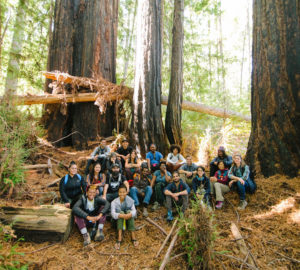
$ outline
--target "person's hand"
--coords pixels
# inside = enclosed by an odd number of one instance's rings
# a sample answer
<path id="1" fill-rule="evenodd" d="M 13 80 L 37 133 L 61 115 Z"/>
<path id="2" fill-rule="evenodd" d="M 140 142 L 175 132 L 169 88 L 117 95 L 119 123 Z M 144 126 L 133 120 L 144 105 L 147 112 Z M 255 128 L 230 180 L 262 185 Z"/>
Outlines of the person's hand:
<path id="1" fill-rule="evenodd" d="M 87 220 L 93 222 L 91 223 L 96 223 L 97 221 L 97 217 L 86 216 L 88 217 L 86 218 Z"/>
<path id="2" fill-rule="evenodd" d="M 211 177 L 210 180 L 212 182 L 217 182 L 217 178 L 215 177 Z"/>
<path id="3" fill-rule="evenodd" d="M 130 157 L 130 154 L 126 154 L 128 155 L 124 156 L 125 159 Z"/>
<path id="4" fill-rule="evenodd" d="M 214 162 L 214 165 L 217 165 L 218 163 L 219 162 Z"/>
<path id="5" fill-rule="evenodd" d="M 65 207 L 70 208 L 70 203 L 65 203 Z"/>
<path id="6" fill-rule="evenodd" d="M 101 212 L 97 217 L 96 215 L 96 221 L 99 221 L 103 215 Z"/>
<path id="7" fill-rule="evenodd" d="M 189 177 L 190 177 L 194 174 L 191 172 L 189 172 L 186 174 L 188 178 Z"/>
<path id="8" fill-rule="evenodd" d="M 235 181 L 233 180 L 231 180 L 228 185 L 229 185 L 230 188 Z"/>
<path id="9" fill-rule="evenodd" d="M 245 185 L 245 181 L 241 178 L 239 178 L 238 181 L 243 185 Z"/>
<path id="10" fill-rule="evenodd" d="M 106 199 L 106 195 L 102 195 L 102 197 L 105 201 Z"/>
<path id="11" fill-rule="evenodd" d="M 97 161 L 98 157 L 99 156 L 96 156 L 92 159 L 95 161 Z"/>
<path id="12" fill-rule="evenodd" d="M 172 196 L 175 201 L 178 201 L 179 200 L 177 195 L 175 194 L 172 195 Z"/>

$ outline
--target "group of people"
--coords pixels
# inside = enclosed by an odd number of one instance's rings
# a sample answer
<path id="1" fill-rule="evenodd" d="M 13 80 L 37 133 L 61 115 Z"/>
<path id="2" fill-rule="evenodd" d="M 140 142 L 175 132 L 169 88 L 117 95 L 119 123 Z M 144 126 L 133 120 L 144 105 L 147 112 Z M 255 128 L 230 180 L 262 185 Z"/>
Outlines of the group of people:
<path id="1" fill-rule="evenodd" d="M 149 204 L 152 203 L 153 212 L 164 205 L 167 209 L 166 221 L 172 221 L 174 206 L 183 214 L 189 206 L 189 196 L 204 204 L 212 210 L 212 200 L 215 196 L 215 209 L 221 209 L 224 202 L 224 194 L 232 190 L 237 190 L 240 198 L 239 210 L 243 210 L 248 205 L 245 196 L 246 192 L 253 193 L 256 188 L 255 182 L 250 177 L 250 171 L 240 155 L 236 154 L 232 157 L 226 154 L 224 146 L 219 147 L 217 156 L 210 164 L 210 176 L 206 176 L 204 167 L 195 165 L 189 155 L 184 158 L 180 153 L 182 149 L 177 145 L 172 145 L 165 161 L 162 154 L 157 151 L 155 143 L 150 145 L 150 150 L 146 155 L 146 162 L 142 162 L 136 151 L 130 146 L 128 141 L 124 139 L 119 148 L 115 145 L 108 147 L 105 139 L 101 139 L 100 144 L 92 153 L 85 170 L 85 177 L 77 174 L 77 165 L 71 161 L 69 168 L 69 173 L 61 179 L 60 184 L 61 199 L 65 206 L 72 209 L 76 223 L 83 237 L 84 246 L 90 244 L 92 239 L 99 241 L 104 240 L 103 228 L 107 217 L 110 216 L 112 222 L 117 230 L 117 241 L 114 248 L 120 249 L 122 238 L 122 231 L 127 228 L 131 233 L 131 238 L 134 246 L 139 245 L 136 237 L 134 220 L 137 215 L 137 207 L 141 205 L 143 217 L 147 217 Z M 89 234 L 87 228 L 92 227 Z"/>

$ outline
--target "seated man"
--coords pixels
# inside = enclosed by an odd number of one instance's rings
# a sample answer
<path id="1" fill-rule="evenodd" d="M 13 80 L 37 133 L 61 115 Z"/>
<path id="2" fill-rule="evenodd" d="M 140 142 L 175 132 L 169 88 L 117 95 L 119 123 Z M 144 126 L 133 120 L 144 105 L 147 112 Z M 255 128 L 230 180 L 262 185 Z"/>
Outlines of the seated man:
<path id="1" fill-rule="evenodd" d="M 167 170 L 171 172 L 178 170 L 178 168 L 182 166 L 186 161 L 184 157 L 180 154 L 181 149 L 180 146 L 173 144 L 170 148 L 170 152 L 167 157 Z"/>
<path id="2" fill-rule="evenodd" d="M 134 219 L 136 216 L 136 211 L 134 203 L 134 200 L 128 196 L 127 195 L 127 189 L 124 185 L 120 185 L 118 192 L 118 197 L 112 201 L 111 206 L 111 215 L 113 219 L 113 220 L 116 224 L 117 230 L 118 235 L 117 240 L 115 247 L 118 251 L 120 249 L 120 245 L 122 240 L 122 230 L 126 230 L 127 227 L 130 232 L 131 230 L 131 239 L 135 248 L 138 244 L 135 234 L 135 228 Z"/>
<path id="3" fill-rule="evenodd" d="M 127 194 L 129 191 L 129 186 L 128 182 L 125 177 L 125 176 L 120 173 L 120 169 L 118 164 L 116 162 L 112 167 L 112 173 L 108 173 L 106 177 L 106 183 L 104 187 L 103 196 L 103 198 L 110 202 L 114 200 L 114 199 L 118 197 L 118 190 L 121 184 L 123 184 L 125 185 L 127 189 Z"/>
<path id="4" fill-rule="evenodd" d="M 225 166 L 225 168 L 229 169 L 231 167 L 233 160 L 232 162 L 232 157 L 226 154 L 225 149 L 223 146 L 220 146 L 218 150 L 218 156 L 214 158 L 210 164 L 210 177 L 214 176 L 216 172 L 218 169 L 218 163 L 219 161 L 223 161 Z"/>
<path id="5" fill-rule="evenodd" d="M 122 167 L 125 168 L 125 163 L 127 158 L 129 158 L 129 156 L 133 149 L 132 148 L 129 144 L 128 140 L 126 138 L 122 140 L 121 147 L 118 148 L 116 153 L 119 158 L 121 159 Z"/>
<path id="6" fill-rule="evenodd" d="M 167 214 L 167 221 L 172 221 L 173 219 L 172 208 L 172 204 L 174 204 L 177 206 L 182 206 L 182 212 L 184 213 L 185 211 L 188 207 L 188 197 L 189 189 L 188 185 L 181 180 L 178 172 L 176 171 L 175 171 L 172 176 L 173 182 L 167 185 L 167 186 L 164 191 L 164 192 L 166 196 L 166 206 L 168 211 Z"/>
<path id="7" fill-rule="evenodd" d="M 89 171 L 90 165 L 97 161 L 101 164 L 102 171 L 103 169 L 104 171 L 106 163 L 105 165 L 106 160 L 110 153 L 110 149 L 106 144 L 106 139 L 104 138 L 103 137 L 100 141 L 100 145 L 97 147 L 95 149 L 92 153 L 91 155 L 91 159 L 89 159 L 85 170 L 85 175 L 89 175 Z"/>
<path id="8" fill-rule="evenodd" d="M 80 231 L 83 236 L 84 242 L 84 246 L 88 245 L 91 241 L 91 236 L 88 234 L 87 227 L 93 227 L 92 239 L 95 234 L 95 241 L 102 241 L 104 238 L 103 229 L 106 218 L 105 214 L 109 211 L 110 204 L 105 200 L 98 196 L 96 196 L 96 192 L 97 186 L 90 185 L 87 189 L 86 195 L 82 195 L 82 196 L 75 204 L 72 210 L 75 217 L 75 221 Z"/>
<path id="9" fill-rule="evenodd" d="M 159 165 L 161 160 L 163 159 L 163 155 L 160 152 L 156 151 L 156 146 L 155 144 L 151 144 L 150 147 L 150 152 L 147 153 L 146 156 L 148 167 L 153 172 L 159 169 Z"/>
<path id="10" fill-rule="evenodd" d="M 159 170 L 155 171 L 151 182 L 151 187 L 154 188 L 155 201 L 153 206 L 152 209 L 154 211 L 158 209 L 164 202 L 165 198 L 164 193 L 164 189 L 169 182 L 171 182 L 171 173 L 167 171 L 166 166 L 166 162 L 162 160 L 159 166 Z"/>
<path id="11" fill-rule="evenodd" d="M 146 217 L 148 216 L 148 212 L 147 210 L 151 197 L 153 190 L 152 192 L 151 182 L 152 178 L 150 173 L 149 175 L 149 172 L 148 167 L 142 167 L 142 171 L 141 174 L 136 173 L 134 176 L 133 185 L 134 186 L 130 188 L 130 195 L 133 200 L 134 200 L 135 204 L 135 206 L 136 206 L 140 205 L 138 196 L 140 195 L 140 196 L 144 197 L 143 204 L 143 216 Z"/>
<path id="12" fill-rule="evenodd" d="M 189 154 L 186 158 L 186 161 L 187 163 L 180 167 L 179 172 L 182 180 L 187 183 L 190 188 L 192 188 L 192 181 L 197 172 L 197 170 L 198 166 L 194 163 L 192 162 L 192 158 Z"/>

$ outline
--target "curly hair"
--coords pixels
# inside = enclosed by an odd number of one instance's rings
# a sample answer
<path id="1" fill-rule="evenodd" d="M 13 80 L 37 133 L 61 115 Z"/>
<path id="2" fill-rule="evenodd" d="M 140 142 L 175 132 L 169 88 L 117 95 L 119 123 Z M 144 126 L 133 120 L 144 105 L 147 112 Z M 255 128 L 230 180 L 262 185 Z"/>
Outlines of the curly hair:
<path id="1" fill-rule="evenodd" d="M 171 144 L 170 151 L 172 154 L 175 148 L 176 150 L 177 148 L 179 154 L 181 151 L 181 147 L 179 145 L 173 144 L 172 146 Z"/>

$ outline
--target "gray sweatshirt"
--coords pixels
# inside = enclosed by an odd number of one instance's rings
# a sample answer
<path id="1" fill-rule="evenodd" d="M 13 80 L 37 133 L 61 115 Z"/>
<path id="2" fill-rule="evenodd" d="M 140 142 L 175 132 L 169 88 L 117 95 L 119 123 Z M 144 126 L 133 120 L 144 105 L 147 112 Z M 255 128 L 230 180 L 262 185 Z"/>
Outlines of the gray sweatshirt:
<path id="1" fill-rule="evenodd" d="M 122 211 L 125 213 L 126 211 L 130 211 L 132 213 L 132 217 L 135 218 L 137 213 L 136 214 L 136 209 L 134 204 L 134 200 L 127 195 L 125 198 L 125 200 L 121 203 L 119 197 L 115 199 L 111 202 L 111 215 L 113 219 L 117 220 L 119 217 L 120 212 Z"/>

